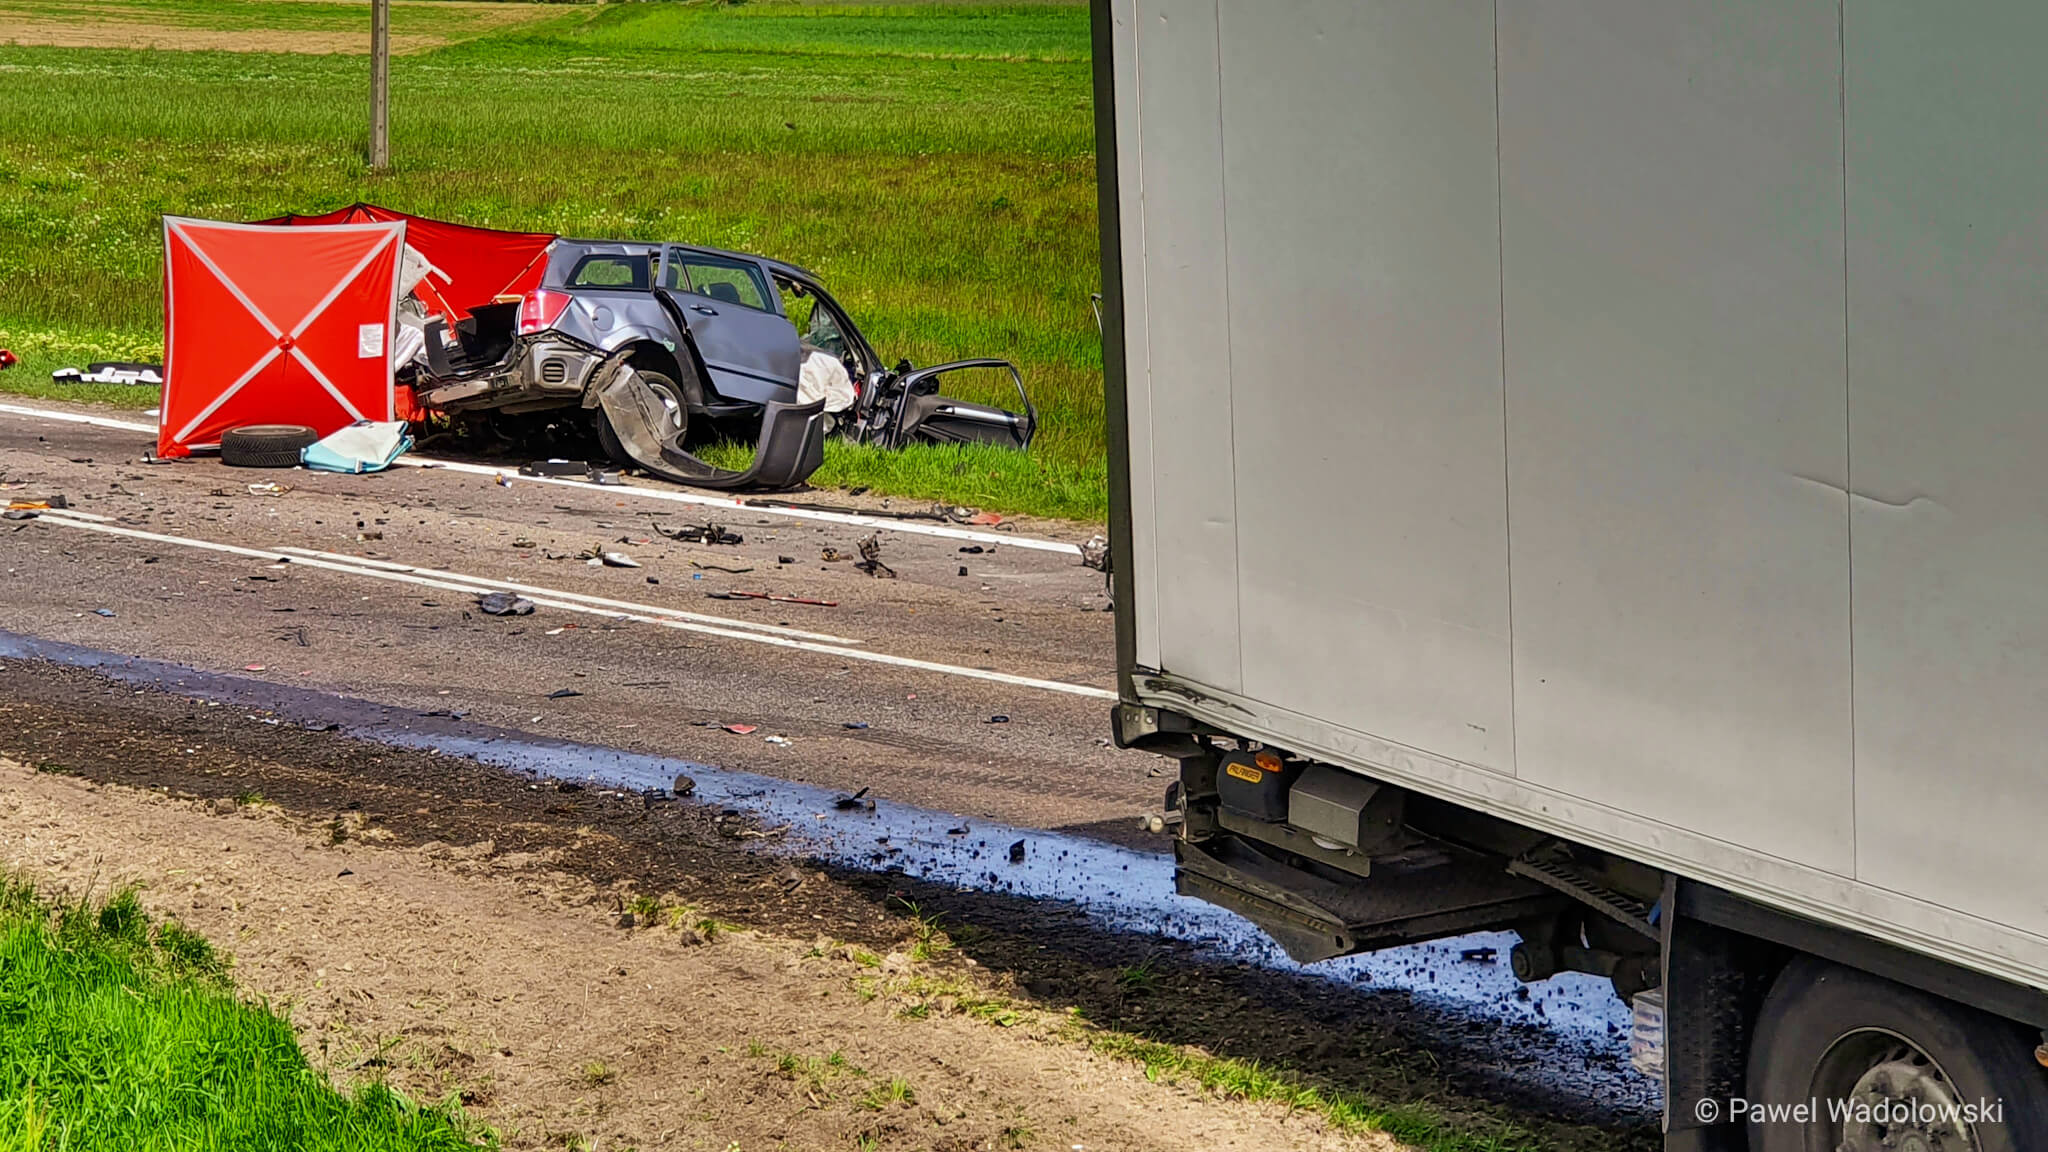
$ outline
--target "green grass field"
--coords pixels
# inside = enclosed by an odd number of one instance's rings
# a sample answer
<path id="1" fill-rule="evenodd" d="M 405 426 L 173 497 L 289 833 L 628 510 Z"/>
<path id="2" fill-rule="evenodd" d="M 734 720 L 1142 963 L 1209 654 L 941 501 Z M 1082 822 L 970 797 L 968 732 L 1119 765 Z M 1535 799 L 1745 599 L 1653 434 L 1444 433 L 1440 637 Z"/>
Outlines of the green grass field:
<path id="1" fill-rule="evenodd" d="M 836 444 L 816 481 L 1032 513 L 1100 519 L 1106 512 L 1100 349 L 1088 301 L 1097 281 L 1087 10 L 1080 4 L 677 3 L 515 6 L 489 25 L 431 4 L 399 5 L 394 30 L 447 41 L 393 61 L 393 172 L 379 176 L 364 168 L 367 65 L 363 57 L 266 51 L 183 51 L 0 45 L 0 341 L 25 357 L 0 386 L 28 389 L 58 364 L 147 353 L 160 339 L 161 214 L 247 219 L 367 200 L 469 223 L 591 236 L 683 240 L 768 253 L 814 269 L 855 315 L 883 355 L 925 364 L 972 355 L 1008 356 L 1020 365 L 1043 414 L 1042 437 L 1029 455 L 937 451 L 887 457 Z M 69 0 L 55 9 L 0 0 L 0 14 L 22 39 L 88 8 L 107 17 L 230 30 L 267 49 L 290 41 L 276 33 L 365 16 L 363 5 L 285 0 Z"/>
<path id="2" fill-rule="evenodd" d="M 170 923 L 151 925 L 130 892 L 99 906 L 46 904 L 24 885 L 0 877 L 0 1152 L 137 1152 L 281 1148 L 342 1152 L 466 1150 L 496 1142 L 444 1109 L 416 1107 L 376 1083 L 344 1096 L 307 1063 L 287 1022 L 261 1006 L 238 1000 L 213 949 L 203 939 Z"/>

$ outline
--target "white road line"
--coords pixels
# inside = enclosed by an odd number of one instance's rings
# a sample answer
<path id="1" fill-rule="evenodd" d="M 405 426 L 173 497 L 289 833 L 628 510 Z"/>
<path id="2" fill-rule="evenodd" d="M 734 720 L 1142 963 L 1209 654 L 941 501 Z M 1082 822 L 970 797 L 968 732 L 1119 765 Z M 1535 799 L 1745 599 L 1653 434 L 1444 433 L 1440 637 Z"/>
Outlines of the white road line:
<path id="1" fill-rule="evenodd" d="M 553 484 L 606 494 L 625 493 L 644 498 L 722 509 L 738 515 L 767 515 L 960 540 L 969 542 L 1075 555 L 1081 554 L 1078 544 L 858 514 L 751 505 L 735 499 L 629 485 L 601 485 L 566 478 L 526 476 L 514 470 L 407 455 L 398 459 L 397 464 L 505 478 L 515 482 Z"/>
<path id="2" fill-rule="evenodd" d="M 838 645 L 856 645 L 864 642 L 852 638 L 669 608 L 611 599 L 499 579 L 287 546 L 278 549 L 295 557 L 311 557 L 336 563 L 355 565 L 386 572 L 411 573 L 433 579 L 451 580 L 476 586 L 480 590 L 500 589 L 546 596 L 620 611 L 682 619 L 718 626 L 733 627 Z"/>
<path id="3" fill-rule="evenodd" d="M 1066 542 L 866 515 L 788 508 L 752 506 L 731 498 L 631 485 L 599 485 L 567 478 L 526 476 L 509 469 L 409 454 L 398 459 L 400 465 L 503 478 L 511 482 L 548 484 L 724 510 L 741 515 L 761 515 L 844 525 L 1079 556 L 1080 546 Z M 157 427 L 128 421 L 0 403 L 0 413 L 154 434 Z"/>
<path id="4" fill-rule="evenodd" d="M 120 430 L 155 434 L 157 430 L 156 426 L 95 416 L 32 408 L 8 404 L 0 404 L 0 413 L 62 422 L 83 424 Z"/>
<path id="5" fill-rule="evenodd" d="M 1116 693 L 1098 687 L 1021 676 L 803 640 L 780 635 L 746 631 L 633 612 L 622 612 L 542 595 L 530 595 L 526 598 L 541 606 L 829 656 L 1102 700 L 1116 700 Z M 475 586 L 421 576 L 412 572 L 389 571 L 353 563 L 344 564 L 308 556 L 295 556 L 281 549 L 258 549 L 189 537 L 176 536 L 73 518 L 53 509 L 30 523 L 55 525 L 164 544 L 273 561 L 287 560 L 293 564 L 344 574 L 461 592 L 475 592 Z"/>

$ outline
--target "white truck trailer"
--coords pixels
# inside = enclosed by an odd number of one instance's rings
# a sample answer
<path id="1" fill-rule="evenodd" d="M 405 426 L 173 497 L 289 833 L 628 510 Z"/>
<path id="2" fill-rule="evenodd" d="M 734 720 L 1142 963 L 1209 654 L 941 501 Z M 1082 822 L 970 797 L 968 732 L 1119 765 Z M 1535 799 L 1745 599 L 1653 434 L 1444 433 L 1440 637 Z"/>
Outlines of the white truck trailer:
<path id="1" fill-rule="evenodd" d="M 1121 690 L 1118 741 L 1175 756 L 1180 890 L 1242 912 L 1304 960 L 1471 930 L 1512 927 L 1523 980 L 1575 969 L 1610 976 L 1619 994 L 1666 1010 L 1667 1150 L 2037 1152 L 2048 1148 L 2048 847 L 2048 3 L 2025 0 L 1095 0 L 1095 57 Z"/>

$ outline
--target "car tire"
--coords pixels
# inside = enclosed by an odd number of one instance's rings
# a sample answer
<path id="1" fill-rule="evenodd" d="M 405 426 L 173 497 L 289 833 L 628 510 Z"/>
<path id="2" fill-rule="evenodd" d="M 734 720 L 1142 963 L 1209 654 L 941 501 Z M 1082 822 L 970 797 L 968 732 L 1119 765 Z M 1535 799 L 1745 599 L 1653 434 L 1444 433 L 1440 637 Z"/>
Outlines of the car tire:
<path id="1" fill-rule="evenodd" d="M 681 386 L 667 373 L 634 365 L 634 370 L 644 383 L 670 401 L 676 422 L 676 442 L 679 446 L 689 430 L 689 411 L 687 394 Z M 595 430 L 602 449 L 614 462 L 624 467 L 638 467 L 643 466 L 629 455 L 603 409 L 600 405 L 594 412 Z"/>
<path id="2" fill-rule="evenodd" d="M 256 468 L 277 468 L 294 467 L 300 464 L 303 449 L 317 442 L 320 436 L 310 427 L 291 425 L 249 425 L 230 429 L 222 434 L 220 445 L 221 461 L 229 466 Z"/>
<path id="3" fill-rule="evenodd" d="M 1816 1115 L 1751 1124 L 1749 1147 L 1756 1152 L 1871 1152 L 1912 1136 L 1914 1123 L 1875 1129 L 1830 1115 L 1829 1101 L 1846 1099 L 2003 1104 L 1996 1116 L 1973 1125 L 1974 1144 L 1949 1137 L 1908 1145 L 1989 1152 L 2020 1152 L 2048 1148 L 2048 1110 L 2039 1105 L 2048 1086 L 2035 1055 L 2035 1039 L 2016 1024 L 1856 970 L 1802 956 L 1785 970 L 1766 999 L 1753 1042 L 1746 1091 L 1751 1103 L 1789 1107 L 1816 1100 Z"/>

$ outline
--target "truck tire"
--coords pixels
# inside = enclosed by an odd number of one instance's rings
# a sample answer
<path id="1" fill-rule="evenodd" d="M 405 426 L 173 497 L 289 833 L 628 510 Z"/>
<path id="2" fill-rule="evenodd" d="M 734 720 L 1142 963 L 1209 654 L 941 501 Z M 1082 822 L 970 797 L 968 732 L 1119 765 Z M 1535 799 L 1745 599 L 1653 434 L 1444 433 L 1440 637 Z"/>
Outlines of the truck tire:
<path id="1" fill-rule="evenodd" d="M 1751 1113 L 1750 1148 L 1755 1152 L 1894 1152 L 1907 1147 L 1935 1152 L 2023 1152 L 2048 1148 L 2048 1081 L 2034 1054 L 2036 1040 L 2016 1024 L 1853 969 L 1802 956 L 1785 969 L 1766 1000 L 1752 1045 L 1746 1092 L 1752 1103 L 1788 1106 L 1817 1100 L 1818 1110 L 1808 1123 L 1797 1119 L 1758 1122 Z M 1958 1131 L 1938 1119 L 1896 1118 L 1888 1126 L 1830 1114 L 1830 1100 L 1969 1105 L 1986 1102 L 2003 1107 Z"/>
<path id="2" fill-rule="evenodd" d="M 687 394 L 667 373 L 635 365 L 634 370 L 651 390 L 662 396 L 672 418 L 676 444 L 680 446 L 689 428 L 689 411 Z M 641 467 L 641 463 L 630 456 L 610 423 L 602 406 L 594 409 L 595 430 L 602 448 L 613 461 L 623 467 Z"/>
<path id="3" fill-rule="evenodd" d="M 221 461 L 229 466 L 259 468 L 296 467 L 301 461 L 301 451 L 319 440 L 317 433 L 311 427 L 288 425 L 249 425 L 231 429 L 223 433 L 220 442 Z"/>

